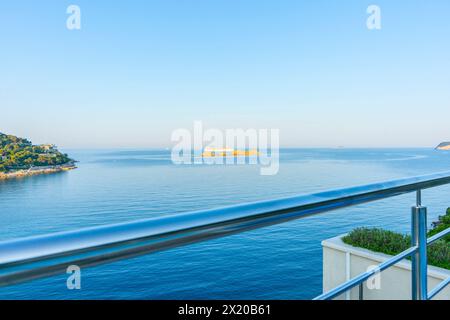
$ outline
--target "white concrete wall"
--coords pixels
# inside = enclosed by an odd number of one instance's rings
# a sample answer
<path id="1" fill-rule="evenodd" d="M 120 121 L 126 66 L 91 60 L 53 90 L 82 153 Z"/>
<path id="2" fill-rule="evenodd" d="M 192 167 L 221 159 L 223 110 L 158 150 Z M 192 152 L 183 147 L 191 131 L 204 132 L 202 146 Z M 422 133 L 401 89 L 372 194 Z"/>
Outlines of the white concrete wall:
<path id="1" fill-rule="evenodd" d="M 391 258 L 391 256 L 348 245 L 342 242 L 343 235 L 323 241 L 323 291 L 326 292 L 332 289 L 346 281 L 368 270 L 368 268 L 375 266 Z M 411 262 L 407 260 L 403 260 L 397 264 L 383 271 L 379 275 L 379 289 L 377 289 L 377 280 L 373 278 L 370 285 L 364 284 L 364 300 L 411 300 Z M 429 292 L 438 284 L 445 279 L 450 276 L 450 270 L 429 266 L 428 269 L 428 288 Z M 356 287 L 348 293 L 342 295 L 337 299 L 358 299 L 360 290 Z M 450 300 L 450 284 L 444 289 L 433 299 Z"/>

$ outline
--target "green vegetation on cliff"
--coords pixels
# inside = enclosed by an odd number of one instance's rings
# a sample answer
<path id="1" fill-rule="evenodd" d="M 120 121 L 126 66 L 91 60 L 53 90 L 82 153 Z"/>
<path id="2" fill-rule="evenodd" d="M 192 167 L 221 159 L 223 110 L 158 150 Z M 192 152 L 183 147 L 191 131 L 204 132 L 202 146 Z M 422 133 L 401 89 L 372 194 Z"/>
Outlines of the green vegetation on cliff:
<path id="1" fill-rule="evenodd" d="M 28 169 L 32 167 L 37 167 L 61 165 L 73 162 L 73 160 L 69 158 L 67 154 L 64 154 L 58 151 L 54 145 L 33 145 L 29 140 L 6 134 L 0 133 L 0 172 L 8 172 L 23 169 Z"/>

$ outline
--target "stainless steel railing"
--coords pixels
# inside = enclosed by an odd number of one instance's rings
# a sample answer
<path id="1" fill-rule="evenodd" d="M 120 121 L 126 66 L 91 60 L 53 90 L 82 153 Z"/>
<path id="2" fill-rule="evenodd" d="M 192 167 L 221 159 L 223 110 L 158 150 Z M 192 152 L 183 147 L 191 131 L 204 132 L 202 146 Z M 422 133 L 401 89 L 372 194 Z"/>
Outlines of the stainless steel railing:
<path id="1" fill-rule="evenodd" d="M 27 238 L 4 242 L 0 242 L 0 287 L 65 272 L 68 265 L 76 264 L 81 267 L 91 266 L 141 255 L 263 227 L 329 211 L 409 193 L 418 192 L 417 204 L 413 209 L 413 236 L 414 242 L 411 248 L 379 266 L 381 271 L 408 256 L 413 256 L 413 298 L 428 298 L 423 280 L 426 284 L 426 250 L 424 250 L 424 231 L 426 235 L 426 208 L 421 206 L 420 190 L 450 184 L 450 171 L 436 174 L 396 180 L 281 199 L 259 202 L 204 211 L 193 212 L 171 216 L 98 227 Z M 318 297 L 318 299 L 330 299 L 360 284 L 373 275 L 369 272 L 353 279 L 330 292 Z M 444 235 L 436 235 L 431 239 L 436 240 Z"/>

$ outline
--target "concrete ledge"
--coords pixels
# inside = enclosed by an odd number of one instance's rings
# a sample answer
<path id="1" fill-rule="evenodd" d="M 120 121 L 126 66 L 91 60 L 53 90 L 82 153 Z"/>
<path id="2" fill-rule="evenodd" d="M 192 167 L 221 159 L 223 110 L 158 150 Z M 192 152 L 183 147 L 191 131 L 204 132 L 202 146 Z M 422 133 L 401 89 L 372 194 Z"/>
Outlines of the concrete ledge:
<path id="1" fill-rule="evenodd" d="M 370 268 L 387 260 L 392 256 L 345 244 L 341 239 L 346 235 L 341 235 L 322 242 L 323 252 L 323 288 L 324 292 L 328 291 L 350 279 L 366 271 Z M 364 299 L 369 300 L 407 300 L 411 299 L 411 261 L 404 260 L 381 272 L 378 279 L 371 281 L 372 285 L 364 284 Z M 430 291 L 442 281 L 450 276 L 450 270 L 429 266 L 428 269 L 428 290 Z M 340 296 L 339 299 L 359 299 L 358 286 L 347 293 Z M 449 285 L 433 299 L 440 300 L 450 300 L 450 287 Z"/>

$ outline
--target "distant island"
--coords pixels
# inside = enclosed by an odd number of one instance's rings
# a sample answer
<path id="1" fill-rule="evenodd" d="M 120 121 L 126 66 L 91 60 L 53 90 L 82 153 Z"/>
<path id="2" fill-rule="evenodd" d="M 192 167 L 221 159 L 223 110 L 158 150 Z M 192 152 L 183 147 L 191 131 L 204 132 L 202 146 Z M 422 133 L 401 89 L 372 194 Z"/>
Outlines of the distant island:
<path id="1" fill-rule="evenodd" d="M 75 161 L 57 150 L 56 146 L 50 144 L 42 145 L 33 145 L 31 141 L 11 135 L 0 133 L 0 180 L 34 175 L 39 174 L 45 174 L 75 169 Z"/>
<path id="2" fill-rule="evenodd" d="M 435 149 L 438 150 L 450 150 L 450 142 L 443 142 L 439 144 Z"/>

